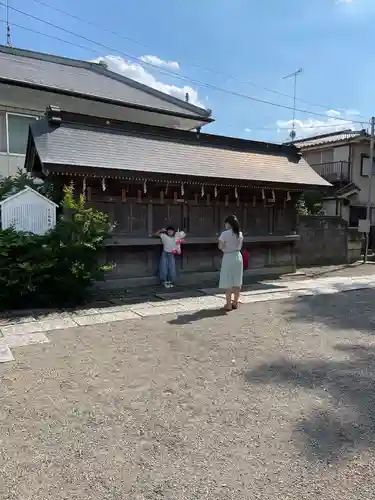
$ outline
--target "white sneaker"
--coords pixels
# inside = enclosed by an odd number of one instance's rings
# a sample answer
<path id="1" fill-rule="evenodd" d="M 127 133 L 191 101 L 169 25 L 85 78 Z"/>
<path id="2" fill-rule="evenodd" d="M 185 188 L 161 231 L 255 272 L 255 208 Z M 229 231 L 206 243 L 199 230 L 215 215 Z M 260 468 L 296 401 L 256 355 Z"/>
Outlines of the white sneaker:
<path id="1" fill-rule="evenodd" d="M 173 288 L 174 286 L 170 281 L 168 285 L 169 288 Z"/>
<path id="2" fill-rule="evenodd" d="M 169 288 L 169 283 L 168 282 L 164 282 L 163 284 L 164 288 Z"/>

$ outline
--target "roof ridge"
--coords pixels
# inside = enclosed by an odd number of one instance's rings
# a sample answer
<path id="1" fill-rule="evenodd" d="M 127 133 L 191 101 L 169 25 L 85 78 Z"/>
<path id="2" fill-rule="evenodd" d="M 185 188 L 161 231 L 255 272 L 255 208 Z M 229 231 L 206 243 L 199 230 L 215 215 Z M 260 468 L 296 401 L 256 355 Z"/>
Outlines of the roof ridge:
<path id="1" fill-rule="evenodd" d="M 66 124 L 91 128 L 105 129 L 125 133 L 129 135 L 161 137 L 167 140 L 177 140 L 190 143 L 195 136 L 201 145 L 222 148 L 238 147 L 245 150 L 267 154 L 292 157 L 298 160 L 301 156 L 299 150 L 294 145 L 280 144 L 262 141 L 258 141 L 222 135 L 182 130 L 145 124 L 136 124 L 123 120 L 108 120 L 108 118 L 88 115 L 61 110 L 57 107 L 49 106 L 46 111 L 46 118 L 49 123 L 54 123 L 58 126 Z"/>
<path id="2" fill-rule="evenodd" d="M 320 134 L 303 138 L 288 142 L 289 143 L 298 143 L 306 141 L 324 138 L 333 136 L 338 135 L 351 133 L 355 133 L 359 134 L 363 132 L 350 129 L 343 129 L 345 130 L 341 130 L 323 134 Z"/>
<path id="3" fill-rule="evenodd" d="M 16 56 L 41 60 L 57 64 L 90 70 L 107 77 L 116 80 L 139 90 L 144 91 L 153 96 L 184 108 L 202 116 L 207 117 L 211 116 L 211 111 L 194 105 L 183 100 L 165 93 L 108 69 L 99 63 L 77 59 L 69 58 L 52 54 L 14 47 L 10 47 L 0 44 L 0 53 L 11 54 Z"/>
<path id="4" fill-rule="evenodd" d="M 66 57 L 44 52 L 34 51 L 26 49 L 15 47 L 10 47 L 0 44 L 0 53 L 12 54 L 21 57 L 25 57 L 52 62 L 64 65 L 71 66 L 80 67 L 90 69 L 93 63 L 84 60 Z"/>

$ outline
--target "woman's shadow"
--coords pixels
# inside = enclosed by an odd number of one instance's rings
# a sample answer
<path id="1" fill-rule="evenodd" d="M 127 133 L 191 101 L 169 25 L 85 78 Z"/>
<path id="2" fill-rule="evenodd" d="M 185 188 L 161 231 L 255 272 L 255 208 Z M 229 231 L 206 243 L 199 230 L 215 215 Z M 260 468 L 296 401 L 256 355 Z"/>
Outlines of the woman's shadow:
<path id="1" fill-rule="evenodd" d="M 229 313 L 223 309 L 215 309 L 204 309 L 200 310 L 190 313 L 179 315 L 178 317 L 168 321 L 169 324 L 176 325 L 180 325 L 189 324 L 202 319 L 223 316 Z"/>

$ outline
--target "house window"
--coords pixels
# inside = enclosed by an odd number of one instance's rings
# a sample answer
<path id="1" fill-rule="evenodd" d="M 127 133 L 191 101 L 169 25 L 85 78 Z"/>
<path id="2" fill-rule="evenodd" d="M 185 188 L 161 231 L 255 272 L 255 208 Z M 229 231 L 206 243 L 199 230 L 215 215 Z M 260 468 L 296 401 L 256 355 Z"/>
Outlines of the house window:
<path id="1" fill-rule="evenodd" d="M 29 124 L 38 118 L 34 116 L 8 113 L 7 114 L 7 128 L 8 150 L 8 154 L 26 154 L 27 141 L 28 139 Z"/>
<path id="2" fill-rule="evenodd" d="M 29 124 L 34 120 L 39 119 L 36 116 L 13 113 L 0 113 L 0 152 L 4 153 L 22 155 L 26 154 L 26 150 L 28 137 Z"/>
<path id="3" fill-rule="evenodd" d="M 331 149 L 327 149 L 329 150 L 325 150 L 321 151 L 321 164 L 334 162 L 333 161 L 333 150 Z"/>
<path id="4" fill-rule="evenodd" d="M 352 206 L 350 207 L 349 218 L 349 226 L 352 227 L 357 227 L 359 219 L 366 219 L 366 207 L 362 206 Z"/>
<path id="5" fill-rule="evenodd" d="M 370 175 L 371 171 L 371 165 L 370 156 L 365 154 L 361 154 L 361 176 L 366 177 L 367 177 Z M 373 170 L 373 175 L 375 172 L 375 167 Z M 375 157 L 374 159 L 374 164 L 375 162 Z"/>
<path id="6" fill-rule="evenodd" d="M 0 112 L 0 153 L 7 153 L 7 140 L 6 121 L 6 114 Z"/>

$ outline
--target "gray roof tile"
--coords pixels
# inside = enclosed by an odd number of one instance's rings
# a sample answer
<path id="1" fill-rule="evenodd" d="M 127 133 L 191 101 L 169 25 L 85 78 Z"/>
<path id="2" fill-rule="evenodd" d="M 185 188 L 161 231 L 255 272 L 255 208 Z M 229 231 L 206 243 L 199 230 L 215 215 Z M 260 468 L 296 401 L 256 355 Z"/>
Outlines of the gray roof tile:
<path id="1" fill-rule="evenodd" d="M 46 120 L 39 120 L 31 125 L 31 135 L 42 163 L 75 166 L 113 169 L 188 176 L 230 179 L 299 185 L 331 186 L 321 177 L 302 158 L 297 163 L 290 160 L 287 156 L 231 149 L 214 145 L 205 145 L 192 142 L 160 137 L 131 134 L 122 130 L 89 126 L 76 123 L 63 123 L 58 127 L 51 127 Z"/>
<path id="2" fill-rule="evenodd" d="M 309 147 L 313 147 L 321 145 L 351 140 L 361 136 L 364 135 L 362 131 L 343 131 L 331 134 L 327 134 L 320 136 L 294 141 L 293 140 L 293 144 L 297 147 L 301 149 L 305 149 Z"/>
<path id="3" fill-rule="evenodd" d="M 99 98 L 110 99 L 123 103 L 134 104 L 174 112 L 190 114 L 205 117 L 209 115 L 208 111 L 190 104 L 106 69 L 98 64 L 64 58 L 56 56 L 9 48 L 0 45 L 0 77 L 12 81 L 16 81 L 69 92 L 75 92 Z"/>

